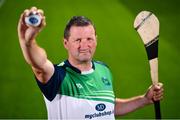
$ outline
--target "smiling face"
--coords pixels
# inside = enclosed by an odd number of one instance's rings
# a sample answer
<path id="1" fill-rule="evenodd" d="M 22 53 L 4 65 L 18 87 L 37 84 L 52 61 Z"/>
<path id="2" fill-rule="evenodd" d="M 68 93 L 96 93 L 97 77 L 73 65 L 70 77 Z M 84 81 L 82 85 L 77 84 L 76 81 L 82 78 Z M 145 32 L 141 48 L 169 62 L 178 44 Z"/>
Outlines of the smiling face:
<path id="1" fill-rule="evenodd" d="M 70 34 L 68 38 L 69 39 L 64 39 L 64 45 L 68 52 L 69 58 L 68 58 L 71 62 L 80 63 L 85 62 L 89 62 L 91 61 L 96 49 L 97 42 L 96 40 L 96 36 L 94 27 L 92 25 L 89 25 L 85 26 L 72 26 L 70 29 Z"/>

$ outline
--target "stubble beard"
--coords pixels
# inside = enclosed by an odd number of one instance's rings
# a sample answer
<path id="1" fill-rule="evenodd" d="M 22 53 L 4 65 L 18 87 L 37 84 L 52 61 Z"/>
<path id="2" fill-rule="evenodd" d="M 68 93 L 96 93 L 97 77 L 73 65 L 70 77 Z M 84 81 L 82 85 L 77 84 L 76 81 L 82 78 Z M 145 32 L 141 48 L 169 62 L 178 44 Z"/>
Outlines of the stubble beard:
<path id="1" fill-rule="evenodd" d="M 78 56 L 77 60 L 82 63 L 87 63 L 91 61 L 93 56 L 91 53 L 87 53 L 91 55 L 82 55 L 85 53 L 82 54 L 81 52 Z"/>
<path id="2" fill-rule="evenodd" d="M 77 63 L 80 64 L 87 64 L 91 62 L 94 54 L 95 53 L 95 49 L 94 51 L 90 51 L 86 53 L 82 53 L 78 52 L 77 53 L 73 53 L 69 56 L 70 60 L 72 60 Z"/>

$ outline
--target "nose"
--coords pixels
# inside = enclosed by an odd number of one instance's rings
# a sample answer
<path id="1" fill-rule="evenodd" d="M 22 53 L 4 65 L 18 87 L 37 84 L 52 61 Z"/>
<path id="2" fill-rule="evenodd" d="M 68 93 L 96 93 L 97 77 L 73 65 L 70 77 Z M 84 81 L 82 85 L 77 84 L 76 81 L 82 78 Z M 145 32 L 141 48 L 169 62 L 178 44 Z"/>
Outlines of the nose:
<path id="1" fill-rule="evenodd" d="M 80 43 L 80 48 L 83 49 L 87 49 L 89 46 L 88 40 L 86 39 L 82 39 Z"/>

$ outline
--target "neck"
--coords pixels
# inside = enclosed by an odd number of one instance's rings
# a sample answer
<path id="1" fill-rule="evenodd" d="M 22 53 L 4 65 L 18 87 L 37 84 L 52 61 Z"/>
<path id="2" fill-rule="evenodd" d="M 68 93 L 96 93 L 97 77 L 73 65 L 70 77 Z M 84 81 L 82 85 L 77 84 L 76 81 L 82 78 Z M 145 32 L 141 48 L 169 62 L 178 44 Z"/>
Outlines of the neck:
<path id="1" fill-rule="evenodd" d="M 72 66 L 76 67 L 77 68 L 81 71 L 87 71 L 92 69 L 92 62 L 90 61 L 81 62 L 79 61 L 74 61 L 70 59 L 68 59 L 68 60 Z"/>

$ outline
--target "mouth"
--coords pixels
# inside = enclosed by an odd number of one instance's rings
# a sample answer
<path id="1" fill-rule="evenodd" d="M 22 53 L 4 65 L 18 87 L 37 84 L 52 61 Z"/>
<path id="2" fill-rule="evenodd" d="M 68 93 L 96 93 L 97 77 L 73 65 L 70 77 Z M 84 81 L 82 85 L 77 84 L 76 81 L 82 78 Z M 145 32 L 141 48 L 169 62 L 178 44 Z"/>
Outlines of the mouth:
<path id="1" fill-rule="evenodd" d="M 80 50 L 79 53 L 86 54 L 86 53 L 90 53 L 90 50 Z"/>

